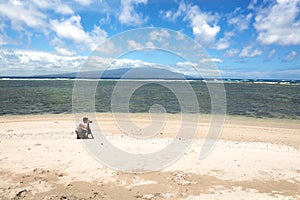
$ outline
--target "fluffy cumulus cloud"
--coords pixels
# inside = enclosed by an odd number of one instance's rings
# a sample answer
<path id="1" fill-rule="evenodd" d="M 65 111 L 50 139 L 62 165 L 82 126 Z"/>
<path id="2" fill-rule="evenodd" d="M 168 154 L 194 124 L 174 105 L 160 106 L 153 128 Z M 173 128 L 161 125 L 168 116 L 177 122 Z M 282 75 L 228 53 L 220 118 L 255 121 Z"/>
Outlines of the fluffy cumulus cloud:
<path id="1" fill-rule="evenodd" d="M 221 28 L 220 26 L 216 25 L 217 17 L 213 15 L 203 12 L 201 12 L 198 6 L 192 6 L 192 7 L 188 9 L 185 19 L 190 21 L 190 25 L 192 28 L 192 30 L 196 40 L 201 44 L 205 46 L 207 46 L 212 45 L 215 41 L 217 34 L 220 32 Z"/>
<path id="2" fill-rule="evenodd" d="M 8 20 L 11 24 L 11 28 L 18 30 L 22 30 L 27 27 L 37 29 L 35 30 L 43 32 L 47 29 L 48 21 L 47 11 L 52 10 L 58 14 L 67 15 L 73 14 L 74 12 L 70 6 L 64 3 L 59 0 L 55 1 L 38 0 L 28 1 L 13 0 L 9 0 L 4 3 L 0 3 L 0 16 L 4 16 L 4 20 Z"/>
<path id="3" fill-rule="evenodd" d="M 193 34 L 197 42 L 206 47 L 212 47 L 222 49 L 228 48 L 229 45 L 228 38 L 224 38 L 218 42 L 220 43 L 216 45 L 214 43 L 216 39 L 217 35 L 221 30 L 221 28 L 218 24 L 217 26 L 218 16 L 213 14 L 202 11 L 200 9 L 197 5 L 187 4 L 183 1 L 180 1 L 177 9 L 175 10 L 160 11 L 160 16 L 165 19 L 171 21 L 175 22 L 179 17 L 182 17 L 184 21 L 187 21 L 192 29 Z"/>
<path id="4" fill-rule="evenodd" d="M 270 68 L 278 68 L 278 63 L 272 62 L 274 58 L 281 60 L 281 67 L 295 67 L 295 63 L 299 61 L 299 52 L 297 48 L 300 44 L 300 0 L 266 0 L 262 1 L 251 0 L 250 4 L 244 2 L 240 8 L 234 8 L 230 5 L 224 5 L 224 10 L 217 6 L 211 10 L 207 10 L 210 6 L 203 6 L 203 2 L 179 0 L 169 4 L 172 8 L 152 3 L 147 0 L 121 0 L 117 1 L 99 0 L 76 0 L 72 1 L 56 0 L 0 0 L 0 74 L 14 74 L 14 71 L 20 73 L 14 75 L 26 75 L 26 71 L 30 73 L 46 74 L 77 70 L 79 65 L 84 61 L 85 57 L 75 55 L 83 55 L 98 47 L 97 51 L 108 57 L 89 59 L 90 63 L 96 63 L 100 65 L 109 63 L 109 55 L 118 53 L 122 49 L 119 43 L 108 42 L 100 46 L 109 36 L 135 26 L 164 26 L 174 29 L 180 29 L 175 40 L 167 30 L 158 31 L 154 29 L 146 34 L 146 39 L 141 41 L 138 35 L 124 39 L 124 47 L 137 49 L 161 47 L 166 48 L 172 48 L 176 42 L 184 42 L 184 33 L 191 37 L 204 47 L 212 49 L 212 53 L 216 53 L 219 57 L 221 53 L 214 50 L 223 50 L 223 57 L 200 60 L 197 63 L 204 67 L 213 62 L 225 67 L 227 58 L 235 58 L 242 62 L 247 58 L 247 66 L 254 65 L 260 61 Z M 155 64 L 144 62 L 142 57 L 141 60 L 120 59 L 114 63 L 114 67 L 150 67 Z M 173 64 L 177 61 L 169 61 L 168 58 L 161 57 L 162 61 L 169 62 L 176 72 L 192 74 L 195 66 L 190 63 L 185 62 Z M 182 50 L 193 51 L 194 46 L 181 46 Z M 43 51 L 17 50 L 31 47 Z M 162 10 L 157 10 L 158 5 Z M 8 48 L 16 48 L 9 51 Z M 255 58 L 253 64 L 251 58 Z M 211 74 L 212 70 L 206 73 Z"/>
<path id="5" fill-rule="evenodd" d="M 57 20 L 51 20 L 50 24 L 52 29 L 56 33 L 57 37 L 69 40 L 75 43 L 76 44 L 83 44 L 87 46 L 90 50 L 94 49 L 104 41 L 107 37 L 107 33 L 99 27 L 94 25 L 94 29 L 90 32 L 86 32 L 83 28 L 81 24 L 81 18 L 78 14 L 67 19 Z"/>
<path id="6" fill-rule="evenodd" d="M 231 38 L 236 35 L 232 32 L 226 32 L 224 35 L 224 37 L 219 39 L 216 43 L 215 42 L 214 48 L 218 50 L 223 50 L 229 48 L 231 44 Z"/>
<path id="7" fill-rule="evenodd" d="M 67 5 L 62 5 L 58 7 L 55 9 L 56 12 L 64 15 L 70 15 L 74 13 L 74 11 Z"/>
<path id="8" fill-rule="evenodd" d="M 74 11 L 71 6 L 75 6 L 69 2 L 58 0 L 34 0 L 30 1 L 12 0 L 0 2 L 0 19 L 5 26 L 1 27 L 0 45 L 6 45 L 8 40 L 10 44 L 24 44 L 24 35 L 28 42 L 39 37 L 44 36 L 51 40 L 50 44 L 56 48 L 57 52 L 62 53 L 61 49 L 63 45 L 68 43 L 63 40 L 68 40 L 85 47 L 85 49 L 93 49 L 98 45 L 102 43 L 107 36 L 107 33 L 98 26 L 95 25 L 91 31 L 85 31 L 81 24 L 81 17 L 77 15 L 74 15 Z M 23 41 L 16 41 L 11 39 L 5 33 L 8 29 L 13 29 L 22 37 L 16 38 Z M 76 3 L 83 5 L 88 5 L 93 1 L 89 0 L 77 0 Z M 65 54 L 71 55 L 73 52 L 67 53 L 65 50 Z M 59 45 L 56 44 L 59 40 Z M 50 14 L 55 13 L 57 14 Z"/>
<path id="9" fill-rule="evenodd" d="M 276 3 L 266 6 L 268 7 L 259 8 L 256 15 L 255 20 L 254 26 L 258 33 L 257 39 L 263 44 L 268 44 L 291 45 L 300 45 L 300 23 L 299 19 L 300 5 L 300 0 L 277 0 Z"/>
<path id="10" fill-rule="evenodd" d="M 300 45 L 300 23 L 299 19 L 300 7 L 300 0 L 276 0 L 275 2 L 267 1 L 261 3 L 256 0 L 252 0 L 247 9 L 238 7 L 231 13 L 226 15 L 228 28 L 227 32 L 234 32 L 236 34 L 250 28 L 254 27 L 257 33 L 257 40 L 261 42 L 264 45 L 274 44 L 285 45 Z M 222 38 L 219 37 L 222 31 L 218 15 L 202 11 L 197 5 L 187 4 L 183 0 L 178 3 L 178 8 L 164 11 L 160 11 L 160 16 L 164 19 L 174 22 L 182 17 L 184 20 L 189 22 L 194 36 L 197 41 L 198 42 L 206 47 L 222 50 L 229 48 L 232 42 L 233 37 L 224 35 Z M 260 54 L 259 50 L 252 52 L 255 54 Z"/>
<path id="11" fill-rule="evenodd" d="M 226 49 L 230 47 L 230 43 L 231 44 L 229 39 L 227 38 L 222 38 L 219 40 L 218 41 L 215 45 L 215 49 L 220 50 Z"/>
<path id="12" fill-rule="evenodd" d="M 69 50 L 65 48 L 59 47 L 55 47 L 56 52 L 60 55 L 65 56 L 73 56 L 77 53 L 76 52 Z"/>
<path id="13" fill-rule="evenodd" d="M 254 49 L 253 51 L 253 48 L 251 46 L 247 46 L 243 48 L 239 55 L 239 57 L 253 57 L 258 56 L 262 54 L 262 51 L 258 49 Z"/>
<path id="14" fill-rule="evenodd" d="M 147 21 L 147 18 L 144 18 L 141 13 L 137 13 L 135 10 L 135 6 L 141 4 L 147 4 L 147 0 L 121 0 L 121 11 L 119 16 L 119 20 L 121 24 L 130 25 L 140 25 Z"/>
<path id="15" fill-rule="evenodd" d="M 87 58 L 82 56 L 73 56 L 59 55 L 47 52 L 33 51 L 23 50 L 19 50 L 1 49 L 0 51 L 1 59 L 1 63 L 0 68 L 1 74 L 4 74 L 13 72 L 15 71 L 21 74 L 14 74 L 14 75 L 33 75 L 40 74 L 59 73 L 71 71 L 78 71 L 79 67 Z M 27 72 L 24 74 L 23 72 L 24 69 Z"/>
<path id="16" fill-rule="evenodd" d="M 10 23 L 12 28 L 18 30 L 23 30 L 24 26 L 37 29 L 44 29 L 46 26 L 46 21 L 47 16 L 33 5 L 29 3 L 22 1 L 14 0 L 10 0 L 8 1 L 0 4 L 0 16 L 4 16 L 4 20 L 8 20 Z"/>

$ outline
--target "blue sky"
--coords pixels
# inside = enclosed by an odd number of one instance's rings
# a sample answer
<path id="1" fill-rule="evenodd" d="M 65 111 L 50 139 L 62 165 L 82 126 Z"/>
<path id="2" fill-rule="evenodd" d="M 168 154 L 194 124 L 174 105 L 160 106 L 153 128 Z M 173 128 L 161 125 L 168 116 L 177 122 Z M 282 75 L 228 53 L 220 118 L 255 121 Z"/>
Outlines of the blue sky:
<path id="1" fill-rule="evenodd" d="M 159 27 L 177 31 L 193 39 L 205 49 L 220 71 L 223 77 L 238 78 L 261 78 L 300 79 L 300 0 L 204 0 L 190 1 L 178 0 L 174 1 L 166 0 L 78 0 L 71 1 L 55 0 L 33 0 L 29 1 L 13 0 L 0 0 L 0 75 L 27 75 L 61 73 L 77 71 L 94 49 L 112 36 L 133 29 L 147 27 Z M 129 63 L 158 62 L 165 65 L 174 65 L 174 60 L 183 63 L 178 59 L 172 59 L 164 53 L 156 52 L 155 56 L 148 52 L 140 52 L 122 57 L 124 65 Z M 128 41 L 128 45 L 138 46 L 138 42 Z M 117 48 L 116 44 L 111 48 Z"/>

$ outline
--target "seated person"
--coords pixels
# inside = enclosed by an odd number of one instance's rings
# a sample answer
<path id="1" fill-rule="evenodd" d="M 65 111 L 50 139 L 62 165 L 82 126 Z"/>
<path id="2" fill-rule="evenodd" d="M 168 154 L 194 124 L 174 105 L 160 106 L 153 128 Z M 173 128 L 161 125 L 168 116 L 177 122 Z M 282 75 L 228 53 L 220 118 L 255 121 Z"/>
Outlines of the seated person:
<path id="1" fill-rule="evenodd" d="M 91 132 L 89 126 L 90 121 L 89 120 L 87 117 L 84 117 L 83 120 L 83 122 L 79 123 L 79 124 L 75 131 L 77 135 L 77 139 L 84 139 L 88 138 L 88 134 L 92 133 Z"/>

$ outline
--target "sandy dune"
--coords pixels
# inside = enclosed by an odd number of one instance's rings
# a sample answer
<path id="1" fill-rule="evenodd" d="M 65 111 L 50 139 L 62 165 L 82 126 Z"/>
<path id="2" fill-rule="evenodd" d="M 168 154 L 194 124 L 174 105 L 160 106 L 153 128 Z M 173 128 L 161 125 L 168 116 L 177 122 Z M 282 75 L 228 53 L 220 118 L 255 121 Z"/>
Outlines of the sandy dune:
<path id="1" fill-rule="evenodd" d="M 200 119 L 197 138 L 185 154 L 174 163 L 160 171 L 144 173 L 128 173 L 114 170 L 96 161 L 85 149 L 80 140 L 76 140 L 73 131 L 76 123 L 72 115 L 38 115 L 34 116 L 0 116 L 0 199 L 7 199 L 147 199 L 300 199 L 300 122 L 295 120 L 265 119 L 258 119 L 238 117 L 227 117 L 223 129 L 222 134 L 215 148 L 205 159 L 199 159 L 199 153 L 208 130 L 210 119 L 207 115 Z M 143 140 L 139 140 L 126 136 L 114 122 L 111 114 L 98 114 L 92 126 L 96 126 L 96 121 L 101 121 L 101 128 L 109 141 L 125 151 L 136 153 L 147 153 L 156 151 L 172 141 L 180 125 L 180 117 L 176 115 L 168 115 L 163 129 L 154 137 Z M 132 121 L 143 128 L 150 122 L 147 114 L 132 114 Z M 153 158 L 154 163 L 158 158 Z"/>

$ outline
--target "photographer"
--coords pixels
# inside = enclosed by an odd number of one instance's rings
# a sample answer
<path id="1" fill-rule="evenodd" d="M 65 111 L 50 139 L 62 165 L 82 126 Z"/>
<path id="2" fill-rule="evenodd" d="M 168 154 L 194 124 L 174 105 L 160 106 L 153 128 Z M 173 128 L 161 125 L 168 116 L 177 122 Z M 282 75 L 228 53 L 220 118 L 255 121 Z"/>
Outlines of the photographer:
<path id="1" fill-rule="evenodd" d="M 83 122 L 79 123 L 79 124 L 76 130 L 75 131 L 77 135 L 77 139 L 87 139 L 89 134 L 91 134 L 92 138 L 93 138 L 89 124 L 93 122 L 91 121 L 86 117 L 84 117 L 83 120 Z"/>

